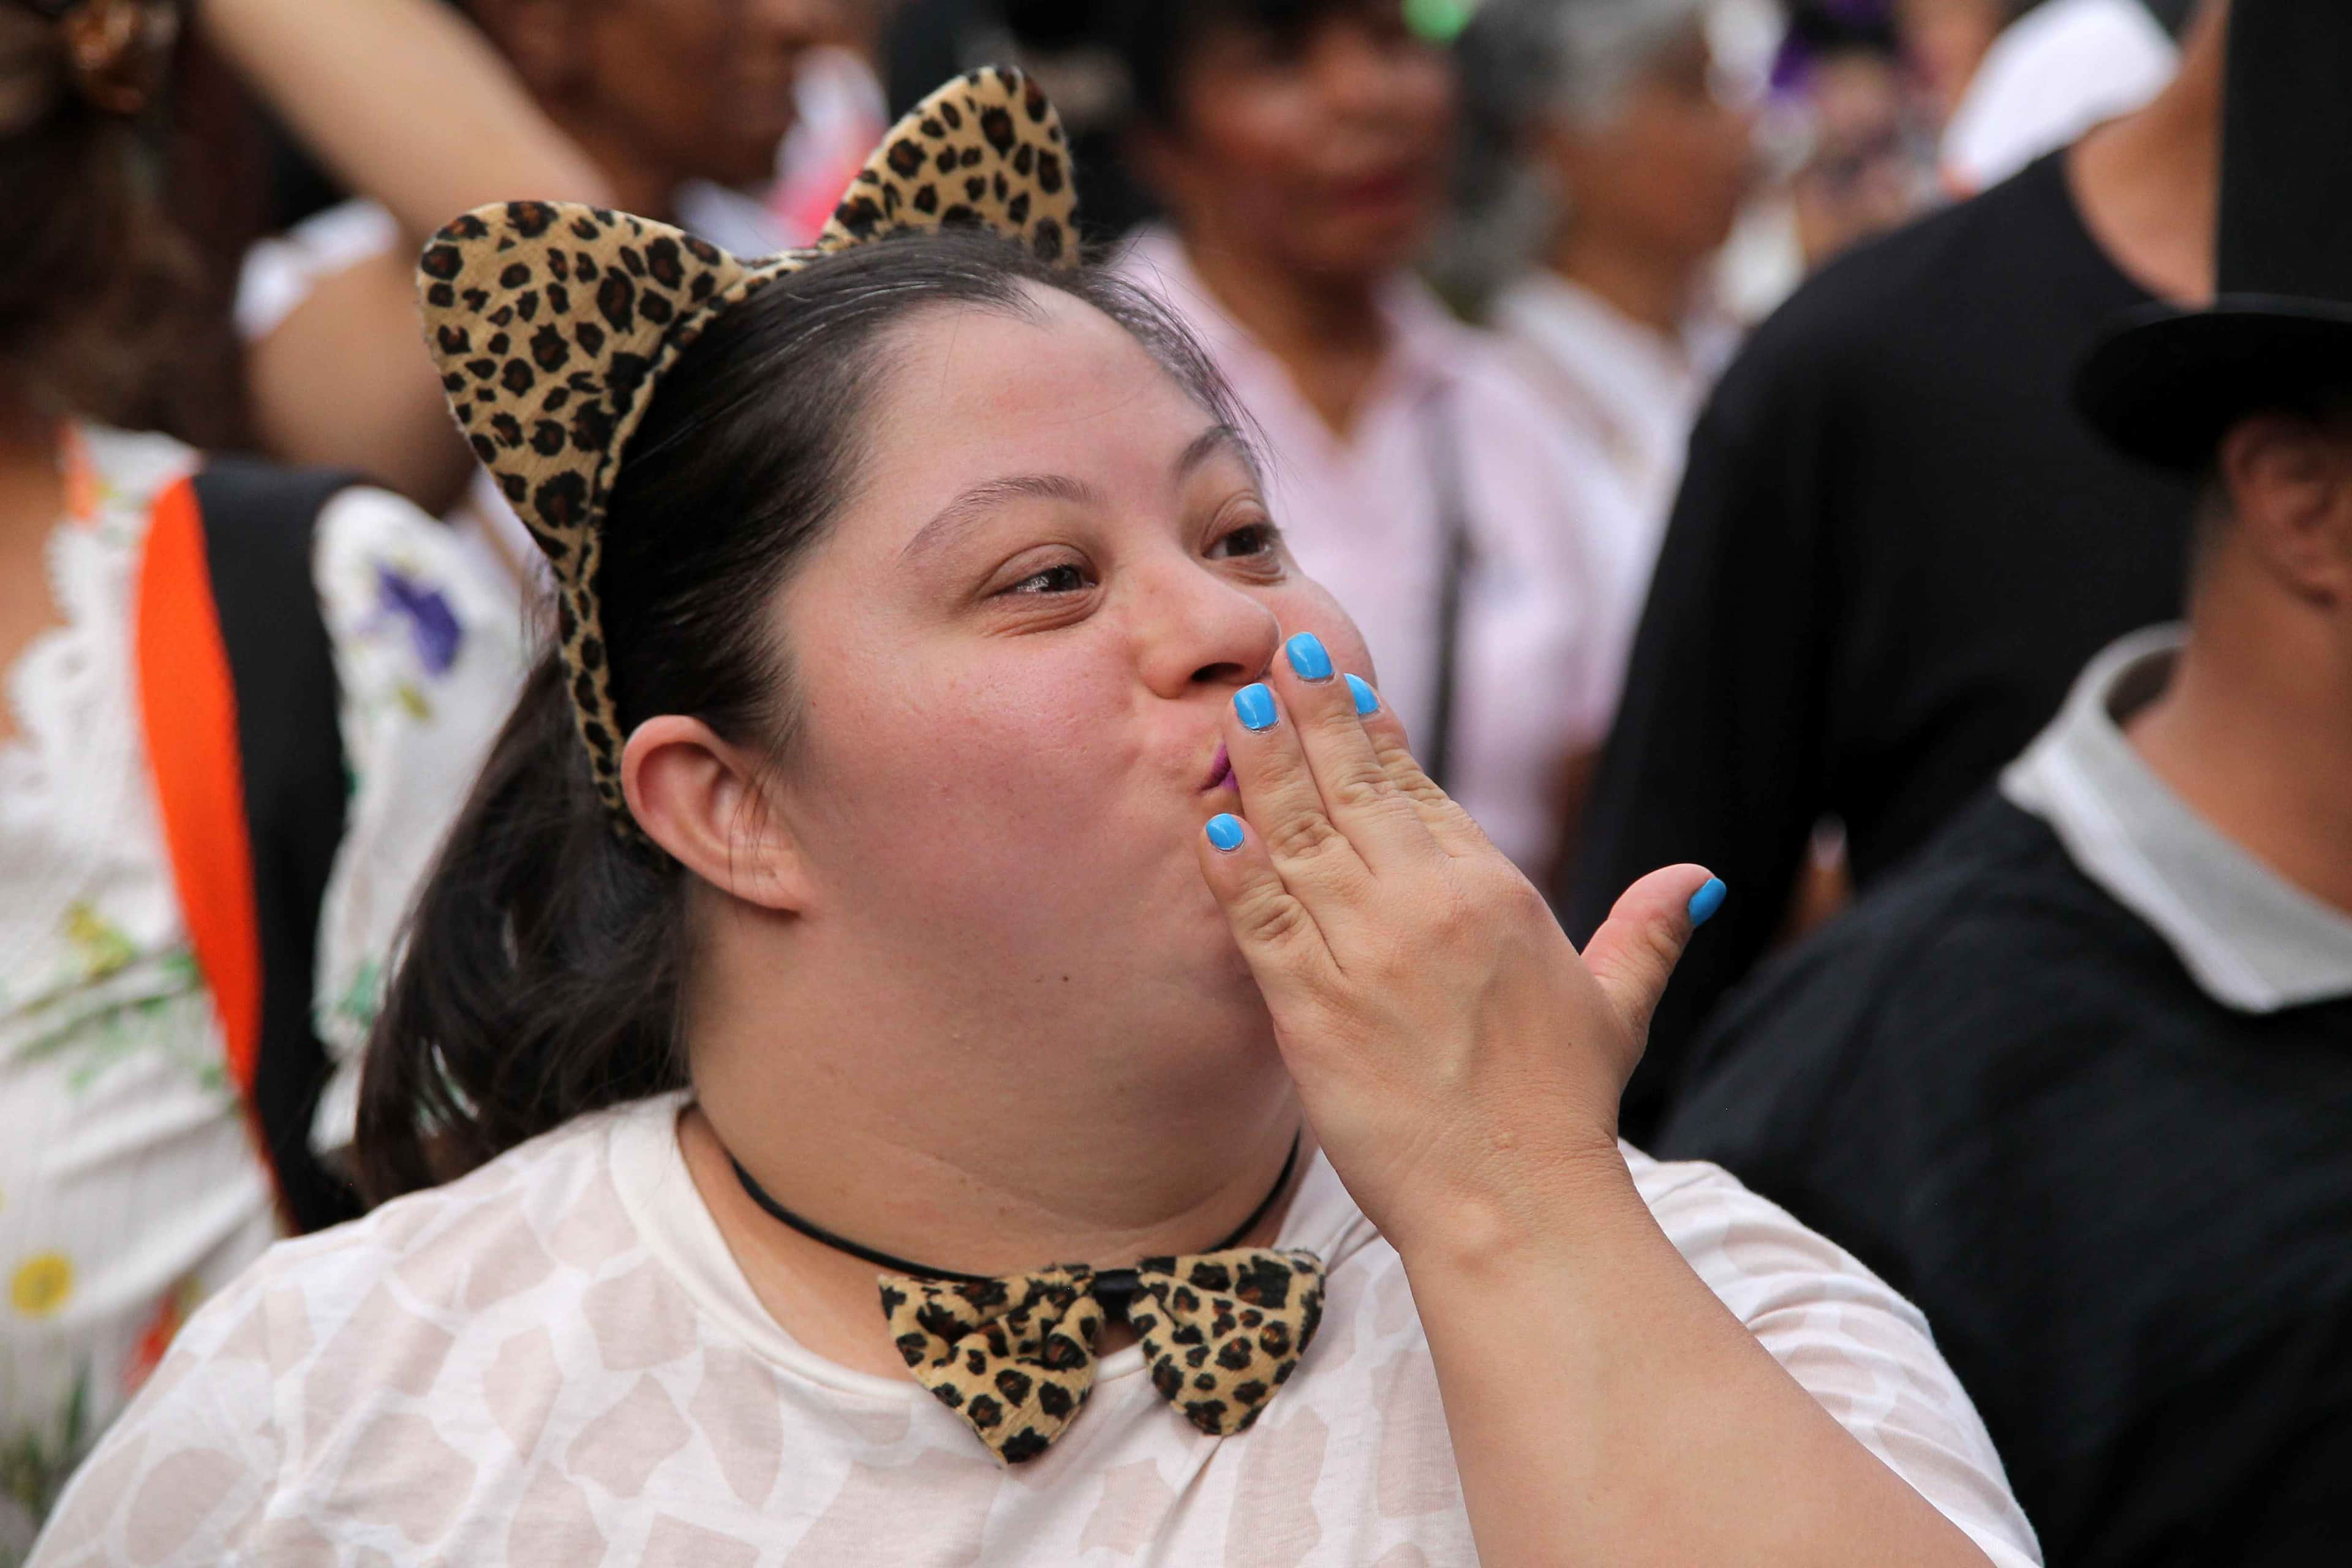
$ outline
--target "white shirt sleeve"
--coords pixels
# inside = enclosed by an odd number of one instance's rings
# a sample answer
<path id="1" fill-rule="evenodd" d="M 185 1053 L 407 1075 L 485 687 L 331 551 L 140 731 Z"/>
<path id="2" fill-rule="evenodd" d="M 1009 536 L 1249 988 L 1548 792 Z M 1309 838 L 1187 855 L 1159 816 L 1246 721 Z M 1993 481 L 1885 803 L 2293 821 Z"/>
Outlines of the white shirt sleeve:
<path id="1" fill-rule="evenodd" d="M 314 575 L 340 685 L 341 741 L 350 783 L 345 827 L 320 910 L 313 1023 L 338 1065 L 313 1125 L 313 1147 L 328 1151 L 348 1142 L 355 1102 L 358 1058 L 379 1006 L 408 907 L 512 706 L 523 674 L 523 615 L 514 588 L 468 553 L 450 530 L 388 491 L 362 488 L 342 491 L 323 509 L 317 531 Z"/>
<path id="2" fill-rule="evenodd" d="M 1851 1256 L 1716 1166 L 1698 1163 L 1661 1163 L 1630 1148 L 1624 1151 L 1639 1188 L 1659 1223 L 1693 1268 L 1788 1372 L 1844 1427 L 1969 1536 L 1998 1568 L 2028 1568 L 2042 1562 L 2037 1538 L 2007 1484 L 2004 1468 L 1969 1396 L 1940 1354 L 1922 1313 Z"/>
<path id="3" fill-rule="evenodd" d="M 371 201 L 355 198 L 306 218 L 281 236 L 261 239 L 249 248 L 241 265 L 233 314 L 240 339 L 249 344 L 268 336 L 325 281 L 363 260 L 384 255 L 400 243 L 399 225 L 389 211 Z"/>

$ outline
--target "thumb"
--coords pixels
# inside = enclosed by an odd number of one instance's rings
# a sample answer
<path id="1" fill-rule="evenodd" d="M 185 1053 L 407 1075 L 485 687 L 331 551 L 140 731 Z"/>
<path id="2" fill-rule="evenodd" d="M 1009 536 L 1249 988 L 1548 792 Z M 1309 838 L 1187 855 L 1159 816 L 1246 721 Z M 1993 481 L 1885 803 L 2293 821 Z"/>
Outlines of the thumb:
<path id="1" fill-rule="evenodd" d="M 1635 1040 L 1645 1040 L 1652 1015 L 1697 923 L 1712 913 L 1721 901 L 1721 883 L 1701 866 L 1684 864 L 1651 872 L 1622 893 L 1582 953 L 1588 969 L 1633 1031 Z"/>

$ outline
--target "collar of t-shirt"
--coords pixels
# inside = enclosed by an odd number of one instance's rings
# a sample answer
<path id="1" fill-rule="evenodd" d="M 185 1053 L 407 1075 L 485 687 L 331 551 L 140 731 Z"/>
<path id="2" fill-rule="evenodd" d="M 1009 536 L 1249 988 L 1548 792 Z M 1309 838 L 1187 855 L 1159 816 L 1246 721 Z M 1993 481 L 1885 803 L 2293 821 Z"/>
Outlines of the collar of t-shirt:
<path id="1" fill-rule="evenodd" d="M 1541 267 L 1526 270 L 1497 296 L 1490 312 L 1497 328 L 1531 344 L 1556 361 L 1596 399 L 1663 410 L 1685 429 L 1710 385 L 1737 349 L 1740 335 L 1728 320 L 1706 308 L 1692 311 L 1680 332 L 1670 336 L 1626 316 L 1582 285 Z"/>
<path id="2" fill-rule="evenodd" d="M 1297 462 L 1308 455 L 1297 449 L 1313 432 L 1327 461 L 1345 462 L 1346 446 L 1309 412 L 1284 364 L 1232 316 L 1194 270 L 1176 233 L 1162 225 L 1142 225 L 1126 238 L 1112 264 L 1115 269 L 1176 308 L 1209 349 L 1252 415 L 1264 418 L 1267 404 L 1278 396 L 1297 406 L 1298 418 L 1283 421 L 1286 441 L 1277 445 L 1285 460 Z M 1400 272 L 1380 286 L 1376 301 L 1389 337 L 1389 352 L 1365 399 L 1367 407 L 1391 400 L 1417 403 L 1431 391 L 1454 384 L 1478 353 L 1483 336 L 1455 320 L 1429 289 L 1409 273 Z M 1376 423 L 1368 414 L 1358 416 L 1359 430 Z"/>
<path id="3" fill-rule="evenodd" d="M 912 1398 L 926 1393 L 914 1380 L 858 1372 L 816 1355 L 789 1335 L 761 1305 L 698 1194 L 677 1142 L 677 1122 L 689 1097 L 678 1092 L 643 1101 L 616 1117 L 608 1134 L 610 1170 L 620 1200 L 643 1241 L 704 1312 L 765 1361 L 822 1386 L 865 1397 Z M 1324 1261 L 1328 1274 L 1380 1237 L 1349 1196 L 1319 1151 L 1308 1165 L 1281 1224 L 1276 1247 L 1312 1250 Z M 1097 1384 L 1144 1373 L 1142 1348 L 1133 1343 L 1100 1359 L 1095 1374 Z"/>
<path id="4" fill-rule="evenodd" d="M 2046 820 L 2079 869 L 2166 940 L 2200 988 L 2222 1005 L 2245 1013 L 2263 1014 L 2352 994 L 2352 919 L 2302 891 L 2209 825 L 2157 777 L 2126 740 L 2120 725 L 2162 691 L 2187 632 L 2171 624 L 2131 634 L 2105 649 L 2081 674 L 2059 716 L 2001 776 L 2000 788 L 2011 803 Z"/>

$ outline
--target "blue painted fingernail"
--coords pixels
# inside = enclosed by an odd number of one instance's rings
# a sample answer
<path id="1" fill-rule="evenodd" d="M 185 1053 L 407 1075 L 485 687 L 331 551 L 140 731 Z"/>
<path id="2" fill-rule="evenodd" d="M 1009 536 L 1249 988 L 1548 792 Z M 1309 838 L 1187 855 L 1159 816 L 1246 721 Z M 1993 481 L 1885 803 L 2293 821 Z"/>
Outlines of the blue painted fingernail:
<path id="1" fill-rule="evenodd" d="M 1277 721 L 1277 712 L 1273 696 L 1269 689 L 1262 683 L 1253 683 L 1235 693 L 1234 703 L 1236 712 L 1246 728 L 1254 731 L 1262 731 L 1273 726 Z"/>
<path id="2" fill-rule="evenodd" d="M 1334 672 L 1330 658 L 1319 639 L 1311 633 L 1302 632 L 1289 638 L 1286 645 L 1287 658 L 1296 673 L 1304 679 L 1318 682 L 1329 679 Z"/>
<path id="3" fill-rule="evenodd" d="M 1718 910 L 1726 898 L 1727 889 L 1722 879 L 1712 877 L 1690 897 L 1687 912 L 1694 928 L 1702 925 Z"/>
<path id="4" fill-rule="evenodd" d="M 1381 707 L 1379 697 L 1370 685 L 1360 678 L 1351 673 L 1344 677 L 1352 694 L 1357 713 L 1360 716 L 1369 716 L 1378 712 Z"/>
<path id="5" fill-rule="evenodd" d="M 1212 845 L 1220 851 L 1230 852 L 1238 848 L 1244 841 L 1244 834 L 1243 826 L 1237 818 L 1229 814 L 1218 814 L 1208 820 L 1205 826 L 1205 833 Z"/>

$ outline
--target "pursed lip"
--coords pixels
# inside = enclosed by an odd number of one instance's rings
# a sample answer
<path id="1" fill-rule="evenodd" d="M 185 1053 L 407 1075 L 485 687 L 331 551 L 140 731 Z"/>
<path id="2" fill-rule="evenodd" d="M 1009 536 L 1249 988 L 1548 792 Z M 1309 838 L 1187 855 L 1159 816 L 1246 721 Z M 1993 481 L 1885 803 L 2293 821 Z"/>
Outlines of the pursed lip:
<path id="1" fill-rule="evenodd" d="M 1202 788 L 1203 793 L 1230 785 L 1234 780 L 1227 746 L 1221 742 L 1216 751 L 1209 774 Z"/>

